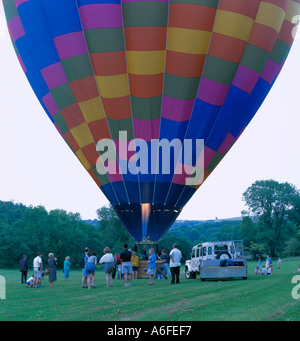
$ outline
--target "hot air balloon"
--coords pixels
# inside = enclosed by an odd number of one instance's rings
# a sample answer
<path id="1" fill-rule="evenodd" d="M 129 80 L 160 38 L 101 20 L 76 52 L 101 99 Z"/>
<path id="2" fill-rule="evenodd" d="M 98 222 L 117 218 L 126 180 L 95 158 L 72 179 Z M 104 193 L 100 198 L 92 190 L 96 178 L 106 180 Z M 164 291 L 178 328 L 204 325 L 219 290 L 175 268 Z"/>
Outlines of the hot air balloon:
<path id="1" fill-rule="evenodd" d="M 300 14 L 300 0 L 66 0 L 3 0 L 8 26 L 18 58 L 32 88 L 48 116 L 63 138 L 114 207 L 121 221 L 136 241 L 147 239 L 158 241 L 176 219 L 185 205 L 234 144 L 252 119 L 273 85 L 287 57 L 292 44 L 296 23 L 294 17 Z M 166 158 L 162 150 L 162 140 L 170 148 L 170 172 L 165 172 L 162 165 Z M 106 161 L 103 156 L 109 147 L 109 140 L 115 145 L 115 153 Z M 138 153 L 143 148 L 154 152 L 148 153 L 142 169 Z M 107 148 L 100 149 L 99 141 L 107 142 Z M 191 142 L 190 148 L 183 148 L 186 140 Z M 196 141 L 203 141 L 202 147 L 197 148 Z M 103 168 L 116 170 L 103 172 Z M 157 143 L 154 149 L 152 141 Z"/>

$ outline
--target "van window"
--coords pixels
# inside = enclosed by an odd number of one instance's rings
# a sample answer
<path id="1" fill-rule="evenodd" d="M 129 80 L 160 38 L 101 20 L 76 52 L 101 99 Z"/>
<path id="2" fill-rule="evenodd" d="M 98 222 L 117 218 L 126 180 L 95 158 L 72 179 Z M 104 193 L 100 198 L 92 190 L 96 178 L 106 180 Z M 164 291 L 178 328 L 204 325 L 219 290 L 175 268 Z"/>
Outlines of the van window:
<path id="1" fill-rule="evenodd" d="M 212 247 L 208 247 L 208 255 L 212 255 Z"/>
<path id="2" fill-rule="evenodd" d="M 202 247 L 202 256 L 206 256 L 206 247 Z"/>
<path id="3" fill-rule="evenodd" d="M 200 250 L 202 249 L 198 248 L 197 251 L 197 257 L 200 257 Z"/>
<path id="4" fill-rule="evenodd" d="M 214 252 L 217 253 L 221 251 L 228 251 L 228 245 L 217 244 L 219 245 L 215 245 L 214 248 Z"/>
<path id="5" fill-rule="evenodd" d="M 235 252 L 234 246 L 232 245 L 231 244 L 230 249 L 231 254 L 234 254 Z"/>
<path id="6" fill-rule="evenodd" d="M 192 258 L 196 257 L 196 249 L 192 249 Z"/>

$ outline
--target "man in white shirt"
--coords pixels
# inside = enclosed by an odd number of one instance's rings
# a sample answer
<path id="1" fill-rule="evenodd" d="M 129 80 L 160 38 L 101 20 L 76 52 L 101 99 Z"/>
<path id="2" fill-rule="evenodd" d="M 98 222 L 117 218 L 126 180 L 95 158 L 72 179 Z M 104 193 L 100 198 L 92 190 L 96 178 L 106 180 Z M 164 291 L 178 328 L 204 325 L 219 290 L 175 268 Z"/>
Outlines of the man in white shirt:
<path id="1" fill-rule="evenodd" d="M 176 243 L 173 244 L 173 248 L 171 251 L 169 255 L 170 257 L 170 269 L 172 277 L 171 284 L 174 284 L 176 279 L 176 283 L 179 283 L 179 279 L 180 269 L 182 254 L 178 247 Z"/>
<path id="2" fill-rule="evenodd" d="M 34 280 L 33 287 L 36 288 L 41 280 L 42 276 L 42 266 L 43 268 L 42 261 L 42 253 L 39 252 L 36 258 L 35 257 L 33 261 L 34 275 Z"/>

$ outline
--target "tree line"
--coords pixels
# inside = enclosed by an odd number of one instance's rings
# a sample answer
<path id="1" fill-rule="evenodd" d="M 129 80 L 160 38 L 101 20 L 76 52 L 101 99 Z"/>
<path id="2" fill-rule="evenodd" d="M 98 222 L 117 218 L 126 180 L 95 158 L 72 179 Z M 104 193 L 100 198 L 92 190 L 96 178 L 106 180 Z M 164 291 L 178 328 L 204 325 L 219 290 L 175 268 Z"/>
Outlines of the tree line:
<path id="1" fill-rule="evenodd" d="M 17 267 L 20 260 L 25 253 L 28 257 L 30 266 L 38 251 L 42 252 L 46 260 L 49 253 L 53 253 L 58 260 L 58 266 L 62 268 L 64 260 L 68 256 L 71 258 L 72 268 L 81 267 L 81 258 L 86 246 L 91 250 L 95 250 L 100 257 L 103 251 L 104 247 L 109 246 L 114 255 L 121 252 L 125 241 L 133 250 L 135 242 L 120 222 L 112 206 L 105 206 L 96 211 L 99 221 L 98 226 L 93 226 L 83 221 L 79 213 L 73 213 L 58 209 L 48 212 L 43 206 L 29 207 L 19 203 L 7 202 L 0 201 L 0 268 L 4 268 Z M 166 234 L 164 238 L 159 242 L 159 252 L 164 248 L 170 251 L 172 248 L 172 244 L 176 241 L 180 246 L 184 259 L 189 257 L 191 246 L 190 242 L 183 237 L 176 237 Z"/>
<path id="2" fill-rule="evenodd" d="M 0 201 L 0 268 L 17 267 L 19 260 L 23 254 L 27 254 L 30 263 L 38 252 L 42 252 L 46 258 L 51 251 L 58 259 L 58 265 L 62 266 L 66 256 L 70 256 L 72 267 L 80 267 L 82 254 L 85 247 L 95 250 L 100 257 L 105 246 L 109 246 L 114 254 L 121 253 L 125 241 L 132 249 L 136 244 L 118 218 L 112 206 L 105 206 L 97 210 L 98 226 L 93 226 L 83 221 L 79 213 L 73 213 L 58 209 L 48 212 L 43 206 L 29 207 L 19 203 Z M 243 199 L 247 208 L 242 214 L 242 221 L 234 221 L 208 222 L 196 224 L 187 222 L 171 229 L 158 243 L 159 252 L 164 248 L 169 252 L 172 248 L 172 243 L 177 242 L 183 255 L 183 262 L 190 257 L 191 247 L 199 243 L 207 241 L 243 239 L 245 250 L 254 256 L 263 256 L 269 254 L 273 257 L 280 256 L 300 256 L 300 197 L 299 190 L 294 186 L 288 183 L 279 183 L 273 180 L 257 181 L 244 192 Z"/>

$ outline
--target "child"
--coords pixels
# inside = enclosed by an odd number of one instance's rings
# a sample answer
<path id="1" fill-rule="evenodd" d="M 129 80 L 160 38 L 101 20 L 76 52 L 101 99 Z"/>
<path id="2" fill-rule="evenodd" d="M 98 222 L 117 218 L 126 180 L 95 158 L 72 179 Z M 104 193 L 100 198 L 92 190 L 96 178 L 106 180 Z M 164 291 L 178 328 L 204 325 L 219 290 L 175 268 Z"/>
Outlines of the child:
<path id="1" fill-rule="evenodd" d="M 259 258 L 257 265 L 259 268 L 260 270 L 261 266 L 261 258 Z"/>
<path id="2" fill-rule="evenodd" d="M 273 266 L 271 263 L 270 266 L 267 272 L 267 275 L 273 275 Z"/>
<path id="3" fill-rule="evenodd" d="M 137 279 L 139 263 L 139 257 L 137 255 L 136 251 L 133 251 L 131 259 L 132 268 L 133 272 L 133 279 Z"/>
<path id="4" fill-rule="evenodd" d="M 268 256 L 266 259 L 265 269 L 266 268 L 268 270 L 270 265 L 270 261 Z"/>
<path id="5" fill-rule="evenodd" d="M 122 260 L 120 256 L 120 254 L 118 254 L 116 263 L 118 271 L 118 279 L 122 279 Z"/>
<path id="6" fill-rule="evenodd" d="M 281 265 L 282 261 L 280 257 L 278 259 L 278 269 L 282 268 L 281 267 Z"/>
<path id="7" fill-rule="evenodd" d="M 69 277 L 69 273 L 71 264 L 70 262 L 70 258 L 68 255 L 65 259 L 64 264 L 64 270 L 63 268 L 64 276 L 64 281 L 68 279 Z"/>
<path id="8" fill-rule="evenodd" d="M 267 270 L 265 266 L 263 266 L 261 273 L 261 275 L 267 275 Z"/>
<path id="9" fill-rule="evenodd" d="M 34 279 L 34 274 L 32 274 L 32 276 L 26 281 L 27 287 L 33 287 Z"/>
<path id="10" fill-rule="evenodd" d="M 156 267 L 156 256 L 153 248 L 149 250 L 148 270 L 147 272 L 149 277 L 149 285 L 153 285 L 154 284 L 154 280 Z"/>
<path id="11" fill-rule="evenodd" d="M 255 271 L 255 275 L 259 275 L 260 274 L 260 270 L 259 266 L 256 266 Z"/>

